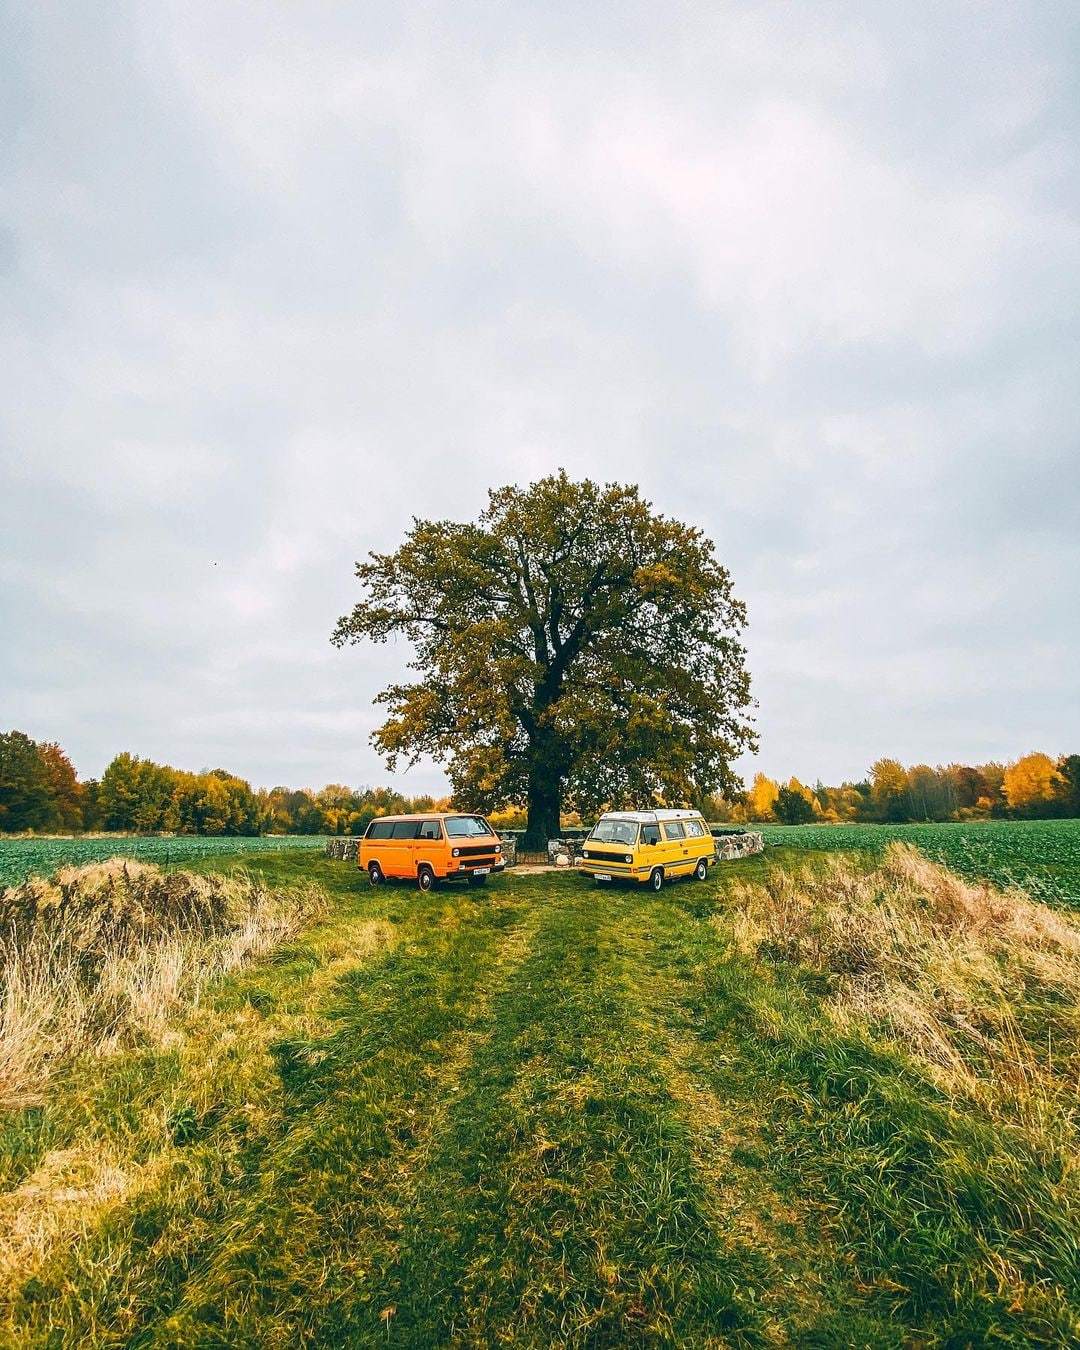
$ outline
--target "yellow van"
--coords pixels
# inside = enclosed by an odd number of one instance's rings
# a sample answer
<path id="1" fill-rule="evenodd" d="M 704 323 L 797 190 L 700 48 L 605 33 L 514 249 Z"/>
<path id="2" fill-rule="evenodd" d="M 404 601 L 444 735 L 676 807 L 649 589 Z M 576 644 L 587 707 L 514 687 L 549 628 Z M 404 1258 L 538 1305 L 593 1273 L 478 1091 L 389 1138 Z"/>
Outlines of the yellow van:
<path id="1" fill-rule="evenodd" d="M 359 844 L 357 854 L 358 867 L 367 873 L 372 886 L 392 878 L 415 880 L 421 890 L 430 891 L 438 881 L 467 878 L 470 885 L 482 885 L 490 874 L 503 870 L 505 863 L 501 840 L 483 816 L 466 813 L 427 813 L 383 816 L 372 820 Z"/>
<path id="2" fill-rule="evenodd" d="M 584 842 L 580 870 L 600 883 L 628 880 L 647 885 L 659 892 L 667 880 L 682 876 L 703 880 L 716 860 L 715 842 L 701 814 L 692 810 L 657 810 L 646 811 L 609 812 L 602 815 Z"/>

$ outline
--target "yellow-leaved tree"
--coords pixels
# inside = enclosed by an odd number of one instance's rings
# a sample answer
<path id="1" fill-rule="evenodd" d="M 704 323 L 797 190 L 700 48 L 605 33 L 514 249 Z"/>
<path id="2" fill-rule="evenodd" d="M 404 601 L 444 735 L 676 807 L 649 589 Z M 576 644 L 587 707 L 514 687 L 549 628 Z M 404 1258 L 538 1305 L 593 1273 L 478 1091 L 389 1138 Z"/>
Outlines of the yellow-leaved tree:
<path id="1" fill-rule="evenodd" d="M 767 820 L 772 817 L 779 790 L 778 784 L 760 772 L 755 775 L 748 797 L 749 816 L 754 820 Z"/>
<path id="2" fill-rule="evenodd" d="M 794 775 L 789 781 L 787 785 L 790 791 L 799 793 L 808 803 L 815 814 L 820 814 L 821 806 L 816 795 L 812 789 L 800 782 Z"/>
<path id="3" fill-rule="evenodd" d="M 1063 783 L 1063 779 L 1054 762 L 1046 754 L 1034 752 L 1020 758 L 1005 769 L 1002 786 L 1008 806 L 1015 810 L 1029 810 L 1051 802 Z"/>
<path id="4" fill-rule="evenodd" d="M 906 770 L 896 759 L 882 758 L 875 762 L 871 769 L 872 781 L 872 799 L 876 815 L 889 822 L 906 818 L 908 782 Z"/>

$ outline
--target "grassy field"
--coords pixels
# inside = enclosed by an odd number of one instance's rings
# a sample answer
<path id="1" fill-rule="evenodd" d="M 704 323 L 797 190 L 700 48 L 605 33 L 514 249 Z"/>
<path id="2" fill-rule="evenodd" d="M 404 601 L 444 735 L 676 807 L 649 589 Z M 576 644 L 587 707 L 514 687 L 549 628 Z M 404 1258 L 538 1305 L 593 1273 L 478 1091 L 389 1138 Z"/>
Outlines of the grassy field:
<path id="1" fill-rule="evenodd" d="M 22 881 L 29 875 L 49 875 L 60 866 L 90 863 L 117 856 L 129 857 L 165 866 L 188 866 L 193 859 L 233 854 L 322 848 L 324 836 L 207 837 L 191 836 L 113 836 L 78 837 L 0 837 L 0 886 L 9 886 Z"/>
<path id="2" fill-rule="evenodd" d="M 879 855 L 891 841 L 910 842 L 925 854 L 965 876 L 993 881 L 1000 885 L 1018 885 L 1044 901 L 1080 908 L 1080 820 L 1050 820 L 898 825 L 852 825 L 760 826 L 770 847 L 833 851 L 867 850 Z M 13 884 L 32 874 L 47 875 L 62 865 L 76 865 L 116 856 L 129 856 L 166 866 L 187 866 L 193 859 L 287 849 L 320 849 L 325 841 L 323 836 L 266 836 L 253 838 L 141 837 L 109 837 L 75 838 L 0 838 L 0 886 Z"/>
<path id="3" fill-rule="evenodd" d="M 245 967 L 221 978 L 152 1031 L 78 1051 L 54 1067 L 47 1094 L 0 1117 L 0 1342 L 13 1345 L 769 1345 L 851 1346 L 1068 1344 L 1079 1334 L 1080 1226 L 1076 1180 L 1076 1086 L 1080 934 L 1062 918 L 962 887 L 911 855 L 846 872 L 824 855 L 779 848 L 662 892 L 596 891 L 578 874 L 504 875 L 480 891 L 367 887 L 349 866 L 295 850 L 199 857 L 194 866 L 283 893 L 314 881 L 326 896 L 323 915 Z"/>
<path id="4" fill-rule="evenodd" d="M 884 825 L 868 824 L 784 826 L 754 826 L 763 831 L 768 845 L 790 848 L 833 851 L 868 849 L 880 854 L 891 841 L 906 842 L 964 876 L 991 880 L 1000 885 L 1018 885 L 1043 901 L 1080 909 L 1080 819 Z"/>

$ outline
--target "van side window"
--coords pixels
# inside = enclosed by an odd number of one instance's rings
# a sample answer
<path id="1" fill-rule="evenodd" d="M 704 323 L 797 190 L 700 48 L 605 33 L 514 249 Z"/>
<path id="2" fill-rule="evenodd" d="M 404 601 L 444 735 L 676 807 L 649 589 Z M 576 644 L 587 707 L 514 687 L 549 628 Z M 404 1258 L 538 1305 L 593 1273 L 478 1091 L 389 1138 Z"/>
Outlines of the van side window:
<path id="1" fill-rule="evenodd" d="M 664 822 L 664 829 L 667 839 L 674 840 L 681 839 L 685 837 L 684 825 L 680 822 Z"/>
<path id="2" fill-rule="evenodd" d="M 659 827 L 654 824 L 647 824 L 642 826 L 642 844 L 658 844 L 660 841 L 660 834 Z"/>
<path id="3" fill-rule="evenodd" d="M 371 839 L 387 839 L 392 837 L 394 823 L 390 821 L 380 820 L 376 820 L 372 822 L 367 831 L 366 838 Z"/>
<path id="4" fill-rule="evenodd" d="M 690 820 L 685 823 L 685 829 L 687 837 L 702 837 L 705 832 L 701 822 L 694 820 Z"/>
<path id="5" fill-rule="evenodd" d="M 415 839 L 417 836 L 418 826 L 418 822 L 414 821 L 396 822 L 393 827 L 393 832 L 391 837 L 396 840 Z"/>
<path id="6" fill-rule="evenodd" d="M 418 837 L 423 840 L 441 840 L 441 833 L 438 821 L 423 821 L 421 823 Z"/>

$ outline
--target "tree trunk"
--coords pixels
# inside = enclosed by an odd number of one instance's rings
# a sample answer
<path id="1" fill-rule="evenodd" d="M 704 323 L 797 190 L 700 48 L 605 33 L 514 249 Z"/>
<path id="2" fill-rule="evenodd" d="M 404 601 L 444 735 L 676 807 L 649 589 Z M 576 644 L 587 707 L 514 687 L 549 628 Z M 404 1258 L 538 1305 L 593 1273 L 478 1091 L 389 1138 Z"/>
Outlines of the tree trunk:
<path id="1" fill-rule="evenodd" d="M 561 823 L 561 785 L 559 773 L 541 761 L 539 755 L 530 768 L 528 785 L 527 828 L 521 847 L 525 851 L 545 851 L 549 839 L 558 837 Z"/>

